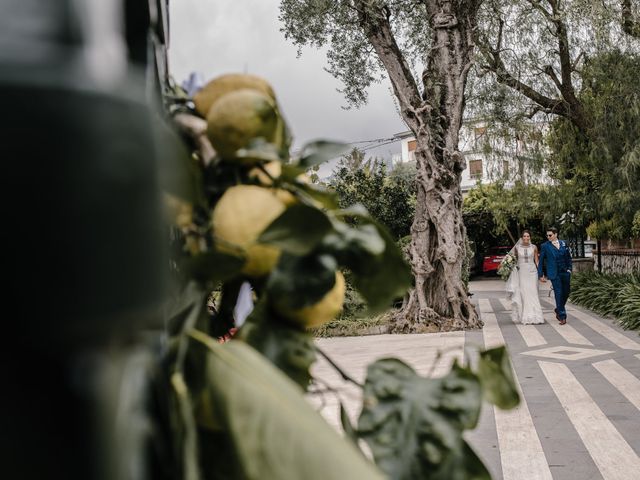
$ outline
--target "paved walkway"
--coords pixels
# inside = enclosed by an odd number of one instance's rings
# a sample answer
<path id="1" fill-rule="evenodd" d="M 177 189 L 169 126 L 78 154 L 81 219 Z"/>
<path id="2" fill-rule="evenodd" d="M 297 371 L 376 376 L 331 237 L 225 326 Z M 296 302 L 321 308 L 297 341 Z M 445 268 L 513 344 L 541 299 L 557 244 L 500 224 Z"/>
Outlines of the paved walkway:
<path id="1" fill-rule="evenodd" d="M 473 298 L 485 323 L 483 331 L 412 335 L 389 335 L 320 339 L 317 344 L 348 373 L 359 381 L 364 381 L 366 365 L 378 358 L 392 356 L 403 359 L 423 375 L 441 376 L 447 372 L 453 357 L 461 355 L 463 346 L 473 344 L 489 347 L 501 344 L 508 346 L 523 401 L 516 410 L 502 411 L 485 404 L 478 427 L 467 435 L 467 439 L 488 467 L 494 479 L 516 480 L 571 479 L 640 480 L 640 336 L 635 332 L 624 331 L 609 320 L 569 304 L 567 325 L 559 326 L 553 314 L 553 298 L 548 295 L 548 286 L 541 287 L 540 298 L 547 323 L 532 327 L 512 323 L 502 280 L 483 280 L 472 281 Z M 356 422 L 360 400 L 358 390 L 343 381 L 326 362 L 319 361 L 314 368 L 314 375 L 338 391 L 349 416 Z M 312 399 L 330 423 L 339 429 L 337 399 L 332 395 L 326 395 L 322 406 L 319 398 Z M 434 364 L 439 351 L 444 352 L 438 363 Z"/>

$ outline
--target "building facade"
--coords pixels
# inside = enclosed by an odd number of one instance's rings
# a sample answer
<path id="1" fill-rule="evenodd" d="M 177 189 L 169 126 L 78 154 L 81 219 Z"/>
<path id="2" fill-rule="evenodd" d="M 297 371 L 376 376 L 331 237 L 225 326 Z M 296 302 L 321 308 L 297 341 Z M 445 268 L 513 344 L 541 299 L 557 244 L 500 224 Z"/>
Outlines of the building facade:
<path id="1" fill-rule="evenodd" d="M 549 183 L 550 181 L 542 166 L 542 157 L 543 153 L 542 140 L 547 124 L 540 122 L 529 122 L 523 133 L 511 133 L 503 129 L 499 129 L 486 120 L 469 120 L 463 123 L 460 132 L 459 149 L 465 160 L 465 167 L 462 173 L 461 188 L 464 194 L 477 185 L 502 181 L 507 185 L 512 184 L 518 177 L 530 183 Z M 400 143 L 400 152 L 395 154 L 392 159 L 394 166 L 400 163 L 415 162 L 416 140 L 412 133 L 408 131 L 399 133 L 394 136 Z"/>

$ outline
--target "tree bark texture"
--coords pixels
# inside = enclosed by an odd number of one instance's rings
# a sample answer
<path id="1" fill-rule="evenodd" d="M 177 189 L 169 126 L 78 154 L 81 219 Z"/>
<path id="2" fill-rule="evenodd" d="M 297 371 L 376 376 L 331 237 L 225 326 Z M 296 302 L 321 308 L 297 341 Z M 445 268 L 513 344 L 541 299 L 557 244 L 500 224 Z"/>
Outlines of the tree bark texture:
<path id="1" fill-rule="evenodd" d="M 416 287 L 410 292 L 396 318 L 396 330 L 402 332 L 477 328 L 482 324 L 470 300 L 461 276 L 465 249 L 466 232 L 462 217 L 461 173 L 464 169 L 464 158 L 457 148 L 464 107 L 464 90 L 472 60 L 473 34 L 479 0 L 434 0 L 426 3 L 432 35 L 432 46 L 423 75 L 424 90 L 421 94 L 394 38 L 385 9 L 373 7 L 367 2 L 361 2 L 360 19 L 370 41 L 388 73 L 401 109 L 401 115 L 416 138 L 417 184 L 417 200 L 415 217 L 411 230 L 409 256 Z"/>

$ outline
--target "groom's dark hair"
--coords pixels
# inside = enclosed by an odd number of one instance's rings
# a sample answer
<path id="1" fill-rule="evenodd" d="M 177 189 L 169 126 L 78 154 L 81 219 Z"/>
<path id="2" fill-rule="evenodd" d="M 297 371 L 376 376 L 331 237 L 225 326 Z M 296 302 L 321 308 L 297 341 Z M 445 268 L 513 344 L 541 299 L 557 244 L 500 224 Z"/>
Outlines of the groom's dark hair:
<path id="1" fill-rule="evenodd" d="M 559 233 L 558 232 L 558 229 L 555 227 L 550 227 L 546 229 L 546 231 L 550 231 L 555 234 Z"/>

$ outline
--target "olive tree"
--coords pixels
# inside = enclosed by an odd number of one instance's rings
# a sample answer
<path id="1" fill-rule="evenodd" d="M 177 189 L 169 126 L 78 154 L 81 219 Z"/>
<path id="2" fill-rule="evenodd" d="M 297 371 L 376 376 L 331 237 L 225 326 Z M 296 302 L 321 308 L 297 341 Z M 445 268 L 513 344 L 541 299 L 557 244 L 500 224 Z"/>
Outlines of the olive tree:
<path id="1" fill-rule="evenodd" d="M 594 141 L 594 117 L 585 108 L 584 101 L 579 96 L 585 70 L 591 58 L 618 49 L 622 55 L 639 52 L 640 46 L 634 35 L 636 17 L 633 8 L 637 1 L 553 0 L 485 0 L 479 12 L 479 29 L 475 30 L 479 54 L 477 63 L 480 76 L 486 75 L 485 81 L 476 82 L 479 86 L 492 91 L 491 103 L 502 103 L 502 109 L 490 104 L 492 110 L 508 111 L 512 114 L 525 113 L 531 118 L 539 113 L 566 118 L 584 135 L 586 141 Z M 476 95 L 482 101 L 486 99 L 486 95 Z"/>
<path id="2" fill-rule="evenodd" d="M 365 103 L 367 87 L 385 77 L 390 80 L 401 117 L 416 138 L 417 186 L 415 215 L 411 229 L 409 252 L 415 284 L 396 317 L 398 329 L 409 331 L 419 329 L 420 324 L 433 324 L 442 329 L 478 327 L 481 323 L 469 299 L 461 277 L 462 266 L 465 255 L 465 228 L 462 218 L 462 199 L 460 180 L 465 164 L 458 147 L 459 134 L 465 105 L 464 93 L 468 75 L 473 63 L 474 37 L 478 8 L 483 0 L 428 0 L 419 2 L 410 0 L 281 0 L 280 17 L 286 38 L 298 46 L 328 47 L 328 71 L 344 83 L 343 93 L 349 105 L 357 107 Z"/>

